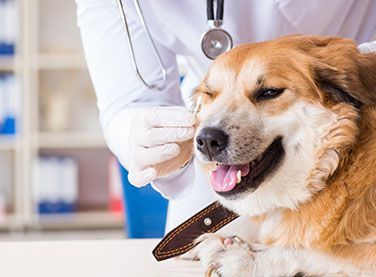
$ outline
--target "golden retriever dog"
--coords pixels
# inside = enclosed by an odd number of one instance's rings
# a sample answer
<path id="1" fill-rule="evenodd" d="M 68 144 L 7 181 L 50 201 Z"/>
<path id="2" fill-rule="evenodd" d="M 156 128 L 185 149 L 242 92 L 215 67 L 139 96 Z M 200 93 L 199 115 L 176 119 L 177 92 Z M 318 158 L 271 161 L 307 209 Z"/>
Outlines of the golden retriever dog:
<path id="1" fill-rule="evenodd" d="M 249 217 L 249 225 L 258 231 L 248 238 L 230 237 L 224 238 L 217 234 L 206 234 L 199 238 L 198 254 L 205 267 L 213 269 L 219 276 L 292 276 L 296 274 L 331 276 L 376 276 L 376 53 L 364 54 L 359 53 L 355 44 L 350 39 L 312 36 L 289 36 L 267 42 L 241 45 L 217 58 L 196 91 L 195 96 L 202 96 L 203 103 L 198 116 L 198 125 L 194 143 L 196 156 L 207 173 L 210 184 L 224 206 L 240 215 Z"/>

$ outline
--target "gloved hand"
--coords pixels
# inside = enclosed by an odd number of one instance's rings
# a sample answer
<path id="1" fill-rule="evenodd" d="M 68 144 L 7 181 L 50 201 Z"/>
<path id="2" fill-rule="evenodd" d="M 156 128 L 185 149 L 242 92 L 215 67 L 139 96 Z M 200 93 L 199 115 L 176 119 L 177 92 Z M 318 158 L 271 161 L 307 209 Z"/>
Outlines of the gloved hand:
<path id="1" fill-rule="evenodd" d="M 112 117 L 105 131 L 105 136 L 111 150 L 118 158 L 120 162 L 129 172 L 128 179 L 135 186 L 140 187 L 145 185 L 160 177 L 166 176 L 176 171 L 187 163 L 190 159 L 192 155 L 193 149 L 192 139 L 194 135 L 195 127 L 195 116 L 184 107 L 174 107 L 148 107 L 125 109 L 119 112 Z"/>
<path id="2" fill-rule="evenodd" d="M 369 42 L 363 43 L 358 46 L 358 50 L 362 53 L 376 52 L 376 41 L 372 41 L 374 42 Z"/>

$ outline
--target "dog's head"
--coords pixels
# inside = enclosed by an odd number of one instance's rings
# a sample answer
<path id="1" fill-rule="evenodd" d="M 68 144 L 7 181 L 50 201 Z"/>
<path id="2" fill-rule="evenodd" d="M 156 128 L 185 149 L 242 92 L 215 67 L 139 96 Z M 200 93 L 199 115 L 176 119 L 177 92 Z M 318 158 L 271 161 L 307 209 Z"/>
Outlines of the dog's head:
<path id="1" fill-rule="evenodd" d="M 195 139 L 195 149 L 196 155 L 207 171 L 210 183 L 224 205 L 241 214 L 254 215 L 278 208 L 295 208 L 325 186 L 326 179 L 335 172 L 341 160 L 341 154 L 355 142 L 358 131 L 359 117 L 364 106 L 373 106 L 376 102 L 376 54 L 360 54 L 352 41 L 347 39 L 304 36 L 288 36 L 273 41 L 240 46 L 222 55 L 214 62 L 205 78 L 196 90 L 195 96 L 202 96 L 203 104 L 198 115 L 199 123 Z"/>

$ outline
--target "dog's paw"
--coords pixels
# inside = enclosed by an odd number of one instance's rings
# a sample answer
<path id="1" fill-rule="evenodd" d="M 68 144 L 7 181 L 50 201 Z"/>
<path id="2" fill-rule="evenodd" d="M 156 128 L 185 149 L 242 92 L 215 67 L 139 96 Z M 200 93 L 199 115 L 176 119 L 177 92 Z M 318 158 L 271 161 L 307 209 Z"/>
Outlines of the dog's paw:
<path id="1" fill-rule="evenodd" d="M 197 247 L 197 253 L 201 262 L 208 272 L 215 273 L 220 276 L 226 277 L 229 276 L 249 276 L 252 270 L 252 266 L 254 262 L 254 253 L 250 245 L 234 235 L 234 237 L 228 237 L 224 238 L 216 234 L 204 234 L 196 240 L 201 243 Z"/>

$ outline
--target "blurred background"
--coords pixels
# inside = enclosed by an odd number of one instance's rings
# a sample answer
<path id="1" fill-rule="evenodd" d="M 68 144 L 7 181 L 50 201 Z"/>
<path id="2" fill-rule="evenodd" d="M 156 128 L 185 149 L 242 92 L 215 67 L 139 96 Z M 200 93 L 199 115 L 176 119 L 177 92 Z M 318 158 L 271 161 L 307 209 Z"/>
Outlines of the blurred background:
<path id="1" fill-rule="evenodd" d="M 120 169 L 116 160 L 107 149 L 99 126 L 95 95 L 87 72 L 78 29 L 76 25 L 76 7 L 73 0 L 0 0 L 0 240 L 49 239 L 76 239 L 162 236 L 164 226 L 163 219 L 165 211 L 159 211 L 158 217 L 145 215 L 144 219 L 149 222 L 161 216 L 158 234 L 138 234 L 134 231 L 147 230 L 138 223 L 132 223 L 125 213 L 130 213 L 132 208 L 124 211 L 122 184 L 126 184 L 126 172 Z M 137 212 L 137 193 L 152 194 L 150 187 L 142 191 L 133 191 L 129 201 Z M 159 199 L 158 209 L 165 209 L 167 201 Z"/>

